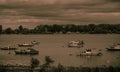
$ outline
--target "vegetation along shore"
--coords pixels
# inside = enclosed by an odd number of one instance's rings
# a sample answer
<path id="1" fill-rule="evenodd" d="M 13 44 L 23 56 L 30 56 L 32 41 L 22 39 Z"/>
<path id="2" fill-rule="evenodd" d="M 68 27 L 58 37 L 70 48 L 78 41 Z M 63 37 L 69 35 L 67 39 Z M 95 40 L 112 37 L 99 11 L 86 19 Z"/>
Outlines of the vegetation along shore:
<path id="1" fill-rule="evenodd" d="M 52 34 L 56 33 L 60 34 L 58 33 L 63 34 L 78 33 L 85 34 L 83 33 L 88 34 L 109 34 L 107 33 L 111 34 L 115 33 L 113 34 L 120 34 L 120 24 L 94 24 L 82 25 L 68 24 L 64 25 L 56 24 L 49 25 L 45 24 L 47 25 L 39 25 L 32 29 L 26 28 L 21 25 L 17 28 L 15 29 L 13 29 L 9 27 L 5 29 L 4 30 L 1 24 L 0 27 L 0 34 Z"/>
<path id="2" fill-rule="evenodd" d="M 67 66 L 67 67 L 60 64 L 56 65 L 58 66 L 54 66 L 50 65 L 55 61 L 53 60 L 48 56 L 45 56 L 45 63 L 44 64 L 40 64 L 39 60 L 35 58 L 31 58 L 30 65 L 28 66 L 21 66 L 23 65 L 18 66 L 8 65 L 4 65 L 0 64 L 0 72 L 119 72 L 120 71 L 120 67 L 107 66 L 95 67 L 84 67 L 80 66 L 80 67 Z"/>

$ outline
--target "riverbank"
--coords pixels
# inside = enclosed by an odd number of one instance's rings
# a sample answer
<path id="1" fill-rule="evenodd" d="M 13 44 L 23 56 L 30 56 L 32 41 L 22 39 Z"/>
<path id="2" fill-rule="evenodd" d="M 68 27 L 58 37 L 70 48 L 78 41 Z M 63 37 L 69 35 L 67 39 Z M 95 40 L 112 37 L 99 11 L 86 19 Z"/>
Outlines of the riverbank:
<path id="1" fill-rule="evenodd" d="M 69 67 L 66 67 L 62 65 L 59 64 L 57 67 L 52 66 L 44 67 L 38 66 L 33 69 L 34 70 L 31 70 L 31 66 L 8 66 L 0 65 L 0 72 L 119 72 L 120 71 L 120 67 L 111 67 L 113 66 L 105 67 L 106 66 L 100 67 L 71 67 L 73 66 Z"/>
<path id="2" fill-rule="evenodd" d="M 77 24 L 79 25 L 71 24 L 67 24 L 63 25 L 57 24 L 47 25 L 48 24 L 44 25 L 38 25 L 32 29 L 26 28 L 21 25 L 17 27 L 19 28 L 13 29 L 9 27 L 5 29 L 2 28 L 2 25 L 0 25 L 0 34 L 72 34 L 70 33 L 74 34 L 72 33 L 89 34 L 120 34 L 119 28 L 120 26 L 120 24 L 96 24 L 98 25 L 94 24 L 82 25 Z"/>

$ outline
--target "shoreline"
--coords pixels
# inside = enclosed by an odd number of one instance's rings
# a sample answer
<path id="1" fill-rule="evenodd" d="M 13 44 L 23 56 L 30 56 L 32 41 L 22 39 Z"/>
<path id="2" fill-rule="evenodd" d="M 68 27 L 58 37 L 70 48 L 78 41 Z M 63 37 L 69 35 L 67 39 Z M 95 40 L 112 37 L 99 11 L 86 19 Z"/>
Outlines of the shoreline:
<path id="1" fill-rule="evenodd" d="M 30 67 L 32 66 L 0 66 L 0 72 L 115 72 L 119 72 L 120 68 L 120 66 L 116 67 L 111 66 L 107 67 L 102 66 L 104 67 L 81 67 L 83 66 L 79 67 L 74 67 L 72 66 L 66 67 L 62 65 L 58 65 L 57 67 L 53 66 L 49 66 L 43 69 L 43 67 L 42 66 L 38 66 L 33 68 Z M 31 70 L 32 68 L 32 71 Z"/>

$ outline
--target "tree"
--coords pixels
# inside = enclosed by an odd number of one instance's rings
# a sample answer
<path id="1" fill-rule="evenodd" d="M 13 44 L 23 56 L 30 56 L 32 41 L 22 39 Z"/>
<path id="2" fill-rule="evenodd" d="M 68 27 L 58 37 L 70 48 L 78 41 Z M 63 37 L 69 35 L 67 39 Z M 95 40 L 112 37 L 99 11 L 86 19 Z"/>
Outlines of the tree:
<path id="1" fill-rule="evenodd" d="M 0 72 L 8 72 L 8 68 L 7 70 L 6 66 L 0 64 Z"/>
<path id="2" fill-rule="evenodd" d="M 39 65 L 39 60 L 35 58 L 31 58 L 31 72 L 33 72 L 33 69 L 37 66 Z"/>
<path id="3" fill-rule="evenodd" d="M 39 72 L 46 72 L 44 71 L 49 70 L 47 69 L 51 66 L 49 65 L 55 61 L 53 60 L 48 56 L 45 56 L 45 62 L 42 66 L 41 64 L 41 68 Z"/>
<path id="4" fill-rule="evenodd" d="M 21 25 L 18 27 L 19 33 L 23 33 L 23 29 L 24 29 L 22 25 Z"/>
<path id="5" fill-rule="evenodd" d="M 13 30 L 11 28 L 7 28 L 7 30 L 6 28 L 4 32 L 7 34 L 12 34 L 13 32 Z"/>
<path id="6" fill-rule="evenodd" d="M 49 56 L 45 56 L 46 65 L 47 63 L 48 65 L 54 62 L 54 60 L 52 60 Z"/>
<path id="7" fill-rule="evenodd" d="M 0 34 L 2 34 L 2 25 L 0 25 Z"/>
<path id="8" fill-rule="evenodd" d="M 23 30 L 23 26 L 21 25 L 18 27 L 20 31 Z"/>

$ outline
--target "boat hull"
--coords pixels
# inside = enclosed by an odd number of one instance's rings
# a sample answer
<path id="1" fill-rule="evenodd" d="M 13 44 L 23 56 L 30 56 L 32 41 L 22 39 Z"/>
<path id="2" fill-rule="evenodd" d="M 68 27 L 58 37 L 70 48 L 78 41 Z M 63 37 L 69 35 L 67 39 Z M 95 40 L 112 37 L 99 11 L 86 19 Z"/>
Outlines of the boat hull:
<path id="1" fill-rule="evenodd" d="M 32 47 L 34 45 L 26 45 L 18 44 L 19 47 Z"/>
<path id="2" fill-rule="evenodd" d="M 103 54 L 101 53 L 94 53 L 96 54 L 92 53 L 90 54 L 79 54 L 76 56 L 101 56 Z"/>
<path id="3" fill-rule="evenodd" d="M 105 48 L 109 51 L 120 51 L 120 49 L 116 49 L 112 48 L 114 49 L 110 48 Z"/>
<path id="4" fill-rule="evenodd" d="M 5 48 L 0 48 L 0 50 L 16 50 L 18 48 L 13 48 L 3 47 Z"/>
<path id="5" fill-rule="evenodd" d="M 15 54 L 24 55 L 34 55 L 39 54 L 39 51 L 38 51 L 34 49 L 28 48 L 30 49 L 22 50 L 17 50 L 16 49 Z"/>
<path id="6" fill-rule="evenodd" d="M 38 52 L 19 52 L 15 51 L 15 54 L 18 55 L 36 55 L 40 53 Z"/>

